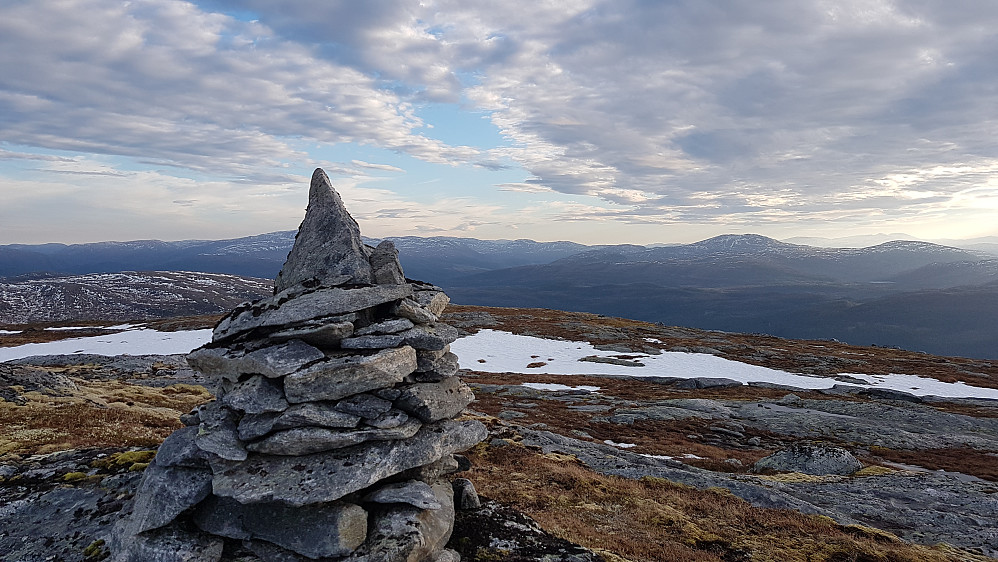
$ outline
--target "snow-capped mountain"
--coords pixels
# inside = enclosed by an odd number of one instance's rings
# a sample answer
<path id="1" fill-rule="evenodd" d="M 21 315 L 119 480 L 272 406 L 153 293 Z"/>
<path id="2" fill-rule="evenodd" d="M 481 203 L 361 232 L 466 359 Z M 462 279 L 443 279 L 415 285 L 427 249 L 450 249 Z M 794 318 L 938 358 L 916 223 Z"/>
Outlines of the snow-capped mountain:
<path id="1" fill-rule="evenodd" d="M 22 324 L 36 322 L 99 319 L 116 321 L 137 320 L 166 317 L 225 313 L 241 302 L 260 298 L 272 293 L 273 285 L 270 280 L 250 278 L 224 274 L 176 271 L 101 273 L 72 276 L 48 276 L 11 283 L 0 283 L 0 324 Z"/>

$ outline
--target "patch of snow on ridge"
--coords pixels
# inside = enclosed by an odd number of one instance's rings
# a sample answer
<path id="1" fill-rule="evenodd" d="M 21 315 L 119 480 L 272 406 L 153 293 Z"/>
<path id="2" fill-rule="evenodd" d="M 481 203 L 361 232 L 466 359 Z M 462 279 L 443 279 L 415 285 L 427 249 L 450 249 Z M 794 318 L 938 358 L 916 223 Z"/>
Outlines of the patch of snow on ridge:
<path id="1" fill-rule="evenodd" d="M 18 334 L 22 332 L 21 331 L 9 330 L 0 330 L 0 335 Z"/>
<path id="2" fill-rule="evenodd" d="M 169 332 L 162 332 L 150 329 L 137 329 L 113 334 L 80 338 L 75 338 L 43 343 L 31 343 L 12 347 L 0 348 L 0 361 L 7 361 L 26 357 L 42 355 L 82 354 L 110 355 L 160 355 L 185 354 L 210 341 L 212 336 L 212 329 Z"/>
<path id="3" fill-rule="evenodd" d="M 536 390 L 547 391 L 563 391 L 582 390 L 590 392 L 596 392 L 600 390 L 600 387 L 583 385 L 577 386 L 572 386 L 554 383 L 523 383 L 521 386 Z"/>
<path id="4" fill-rule="evenodd" d="M 970 397 L 998 399 L 998 390 L 972 386 L 962 382 L 949 383 L 926 377 L 904 374 L 872 375 L 852 373 L 848 373 L 844 375 L 867 381 L 869 387 L 883 389 L 900 391 L 920 396 L 932 395 L 951 398 Z M 990 395 L 979 394 L 990 391 Z"/>
<path id="5" fill-rule="evenodd" d="M 620 448 L 625 448 L 623 449 L 635 447 L 638 445 L 631 443 L 619 443 L 608 439 L 603 442 L 608 445 Z"/>
<path id="6" fill-rule="evenodd" d="M 655 459 L 666 460 L 674 460 L 678 457 L 666 455 L 657 455 L 638 453 L 640 455 L 644 457 Z M 688 453 L 685 453 L 678 458 L 687 459 L 705 459 L 703 457 Z"/>
<path id="7" fill-rule="evenodd" d="M 638 355 L 643 367 L 615 365 L 611 363 L 579 362 L 581 358 L 588 356 L 612 356 L 620 352 L 598 350 L 589 342 L 558 340 L 518 335 L 503 331 L 484 329 L 476 333 L 459 339 L 451 344 L 451 350 L 460 357 L 462 365 L 473 370 L 493 373 L 550 374 L 571 375 L 621 375 L 690 378 L 706 377 L 730 379 L 744 383 L 765 382 L 813 390 L 826 389 L 840 383 L 832 378 L 801 375 L 726 359 L 708 354 L 663 351 L 660 355 Z M 998 389 L 983 388 L 960 383 L 947 383 L 933 379 L 908 375 L 875 376 L 849 373 L 854 377 L 868 381 L 867 387 L 898 390 L 919 396 L 964 397 L 998 399 Z M 528 373 L 523 366 L 535 361 L 534 355 L 549 359 L 541 369 L 533 368 Z"/>

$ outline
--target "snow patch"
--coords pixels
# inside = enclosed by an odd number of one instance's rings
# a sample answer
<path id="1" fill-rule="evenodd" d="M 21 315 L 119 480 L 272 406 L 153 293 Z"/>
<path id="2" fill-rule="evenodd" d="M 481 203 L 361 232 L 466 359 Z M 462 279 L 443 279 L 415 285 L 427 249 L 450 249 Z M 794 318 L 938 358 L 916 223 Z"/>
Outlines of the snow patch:
<path id="1" fill-rule="evenodd" d="M 855 373 L 847 373 L 844 375 L 867 381 L 869 387 L 899 391 L 920 396 L 935 396 L 951 398 L 973 397 L 998 399 L 998 390 L 972 386 L 962 382 L 949 383 L 926 377 L 905 374 L 871 375 Z"/>
<path id="2" fill-rule="evenodd" d="M 596 392 L 600 390 L 600 387 L 583 385 L 577 386 L 572 386 L 554 383 L 523 383 L 522 386 L 537 390 L 546 391 L 563 391 L 582 390 L 590 392 Z"/>
<path id="3" fill-rule="evenodd" d="M 657 455 L 637 453 L 644 457 L 663 460 L 674 460 L 678 457 L 666 455 Z M 688 459 L 703 459 L 705 458 L 693 454 L 687 453 L 680 456 L 679 458 Z"/>
<path id="4" fill-rule="evenodd" d="M 833 378 L 795 374 L 775 369 L 742 363 L 708 354 L 679 352 L 663 352 L 658 355 L 632 354 L 644 367 L 615 365 L 611 363 L 579 362 L 580 358 L 590 356 L 612 357 L 620 352 L 598 350 L 589 342 L 547 339 L 488 329 L 484 329 L 453 342 L 451 348 L 471 370 L 495 373 L 514 373 L 529 374 L 538 372 L 561 375 L 620 375 L 689 378 L 707 377 L 731 379 L 742 383 L 763 382 L 814 390 L 827 389 L 840 383 Z M 977 387 L 961 383 L 948 383 L 918 376 L 895 374 L 880 376 L 850 373 L 848 375 L 869 382 L 865 387 L 897 390 L 920 396 L 963 397 L 998 399 L 998 389 Z M 542 368 L 533 368 L 527 373 L 524 366 L 535 361 L 532 355 L 549 359 Z"/>
<path id="5" fill-rule="evenodd" d="M 605 444 L 616 447 L 625 449 L 635 447 L 638 445 L 631 443 L 619 443 L 608 439 L 603 441 Z"/>
<path id="6" fill-rule="evenodd" d="M 26 357 L 42 355 L 77 354 L 116 355 L 160 355 L 185 354 L 209 342 L 212 336 L 212 329 L 169 332 L 162 332 L 150 329 L 138 329 L 113 334 L 69 339 L 43 343 L 31 343 L 12 347 L 0 348 L 0 361 L 7 361 Z"/>

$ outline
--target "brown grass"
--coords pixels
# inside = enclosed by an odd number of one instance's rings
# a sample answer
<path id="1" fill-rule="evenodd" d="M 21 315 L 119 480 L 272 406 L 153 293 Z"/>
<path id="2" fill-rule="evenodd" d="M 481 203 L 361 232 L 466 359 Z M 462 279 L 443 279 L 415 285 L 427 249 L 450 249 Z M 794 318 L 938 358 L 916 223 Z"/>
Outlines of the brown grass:
<path id="1" fill-rule="evenodd" d="M 10 402 L 0 401 L 0 459 L 11 456 L 54 452 L 61 450 L 89 447 L 144 447 L 157 445 L 174 430 L 180 428 L 179 416 L 212 397 L 203 387 L 179 384 L 163 388 L 146 387 L 119 382 L 92 382 L 76 380 L 78 390 L 67 396 L 54 397 L 34 392 L 23 393 L 26 403 L 20 406 Z"/>
<path id="2" fill-rule="evenodd" d="M 648 401 L 685 398 L 704 398 L 718 400 L 777 400 L 787 395 L 790 391 L 744 385 L 725 388 L 715 388 L 690 390 L 676 389 L 668 385 L 637 379 L 618 379 L 600 376 L 505 373 L 491 373 L 473 370 L 476 365 L 470 364 L 465 367 L 472 370 L 461 373 L 462 378 L 470 383 L 505 385 L 517 385 L 529 382 L 595 386 L 600 388 L 599 394 L 616 397 L 623 400 Z M 863 398 L 851 396 L 834 396 L 806 390 L 796 390 L 792 392 L 802 398 L 817 400 L 843 400 L 861 402 Z"/>
<path id="3" fill-rule="evenodd" d="M 949 448 L 918 450 L 895 450 L 882 447 L 870 447 L 872 453 L 888 461 L 917 466 L 932 470 L 943 470 L 972 475 L 987 480 L 998 482 L 998 452 L 988 452 L 965 448 Z"/>
<path id="4" fill-rule="evenodd" d="M 697 490 L 655 478 L 633 480 L 597 474 L 568 459 L 540 455 L 518 445 L 491 448 L 481 444 L 469 454 L 474 464 L 469 476 L 481 493 L 531 515 L 549 532 L 595 550 L 607 551 L 632 562 L 683 561 L 707 562 L 752 560 L 759 561 L 840 561 L 925 562 L 967 560 L 983 561 L 987 558 L 943 547 L 927 547 L 907 544 L 888 533 L 859 526 L 842 526 L 825 517 L 804 515 L 794 511 L 756 508 L 723 490 Z"/>

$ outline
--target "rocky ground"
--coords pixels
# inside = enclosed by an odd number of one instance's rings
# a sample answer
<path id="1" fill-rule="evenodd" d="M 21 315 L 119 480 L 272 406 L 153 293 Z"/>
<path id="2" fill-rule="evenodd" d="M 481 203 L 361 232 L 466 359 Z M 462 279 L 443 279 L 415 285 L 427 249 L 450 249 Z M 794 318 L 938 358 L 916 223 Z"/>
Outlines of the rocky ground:
<path id="1" fill-rule="evenodd" d="M 984 560 L 998 554 L 998 405 L 995 401 L 919 398 L 900 393 L 839 388 L 819 391 L 687 381 L 585 376 L 498 374 L 468 370 L 461 374 L 478 395 L 467 414 L 486 422 L 492 434 L 488 442 L 469 452 L 474 468 L 460 475 L 472 479 L 486 500 L 480 510 L 461 513 L 450 546 L 470 560 Z M 211 396 L 177 356 L 122 357 L 62 356 L 0 364 L 0 553 L 3 560 L 100 560 L 108 552 L 101 541 L 112 522 L 130 509 L 128 501 L 159 440 L 180 426 L 178 416 Z M 833 342 L 797 342 L 762 336 L 705 332 L 588 315 L 552 311 L 451 306 L 445 320 L 470 332 L 485 327 L 525 334 L 588 341 L 626 353 L 684 349 L 801 373 L 831 375 L 841 371 L 920 374 L 998 388 L 998 363 L 942 357 L 878 348 L 859 348 Z M 863 468 L 849 475 L 814 475 L 752 468 L 762 458 L 800 443 L 841 447 L 858 459 Z M 522 385 L 527 382 L 593 386 L 600 390 L 536 390 Z M 228 559 L 247 559 L 233 550 Z"/>

